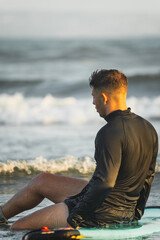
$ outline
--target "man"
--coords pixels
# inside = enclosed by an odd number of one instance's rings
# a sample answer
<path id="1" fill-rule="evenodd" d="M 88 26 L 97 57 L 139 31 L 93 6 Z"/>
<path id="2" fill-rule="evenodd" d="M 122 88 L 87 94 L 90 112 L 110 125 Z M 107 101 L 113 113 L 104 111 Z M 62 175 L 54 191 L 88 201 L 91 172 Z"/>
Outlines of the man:
<path id="1" fill-rule="evenodd" d="M 1 222 L 25 210 L 32 208 L 38 204 L 46 197 L 57 204 L 55 204 L 40 210 L 15 222 L 12 226 L 13 229 L 32 229 L 44 226 L 53 227 L 63 227 L 67 226 L 78 227 L 104 227 L 108 224 L 119 223 L 126 223 L 140 219 L 143 214 L 146 202 L 148 198 L 155 171 L 155 167 L 158 148 L 158 138 L 155 130 L 149 122 L 137 115 L 131 112 L 130 108 L 127 108 L 126 101 L 128 82 L 126 76 L 117 70 L 102 70 L 93 73 L 90 79 L 90 85 L 92 88 L 93 102 L 99 115 L 105 119 L 107 123 L 97 134 L 95 141 L 95 152 L 96 168 L 94 174 L 89 182 L 82 179 L 54 175 L 47 173 L 43 173 L 37 176 L 23 189 L 18 193 L 1 208 L 0 216 Z"/>

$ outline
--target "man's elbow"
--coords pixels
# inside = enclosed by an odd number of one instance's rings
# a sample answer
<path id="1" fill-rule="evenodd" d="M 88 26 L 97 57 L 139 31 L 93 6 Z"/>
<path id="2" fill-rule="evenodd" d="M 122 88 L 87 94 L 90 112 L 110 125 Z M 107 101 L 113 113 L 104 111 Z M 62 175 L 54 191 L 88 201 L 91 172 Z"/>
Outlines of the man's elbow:
<path id="1" fill-rule="evenodd" d="M 114 187 L 115 186 L 115 182 L 113 181 L 109 181 L 111 182 L 105 182 L 104 184 L 104 188 L 110 192 Z"/>
<path id="2" fill-rule="evenodd" d="M 103 183 L 103 184 L 100 189 L 101 193 L 104 193 L 105 195 L 109 195 L 109 194 L 112 190 L 114 188 L 114 184 Z"/>

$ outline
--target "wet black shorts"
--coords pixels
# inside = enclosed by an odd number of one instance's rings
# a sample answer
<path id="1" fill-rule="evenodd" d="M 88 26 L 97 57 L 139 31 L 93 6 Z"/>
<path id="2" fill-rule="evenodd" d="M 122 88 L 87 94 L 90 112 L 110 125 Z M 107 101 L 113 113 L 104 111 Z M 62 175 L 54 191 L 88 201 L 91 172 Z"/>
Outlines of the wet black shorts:
<path id="1" fill-rule="evenodd" d="M 119 224 L 124 224 L 132 222 L 134 218 L 135 213 L 134 212 L 134 208 L 130 209 L 115 207 L 114 208 L 108 205 L 102 205 L 102 207 L 94 212 L 92 215 L 87 217 L 84 222 L 79 222 L 79 226 L 82 227 L 108 227 L 108 225 Z M 67 199 L 64 201 L 67 206 L 68 206 L 69 211 L 69 215 L 73 209 L 76 205 L 78 203 L 74 200 L 76 199 Z"/>

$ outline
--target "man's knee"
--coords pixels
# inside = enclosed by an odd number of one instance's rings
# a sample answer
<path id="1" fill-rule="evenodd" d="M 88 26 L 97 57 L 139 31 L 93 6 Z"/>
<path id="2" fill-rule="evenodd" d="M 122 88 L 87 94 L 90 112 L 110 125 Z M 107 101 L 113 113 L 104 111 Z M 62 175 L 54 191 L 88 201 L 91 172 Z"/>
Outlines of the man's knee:
<path id="1" fill-rule="evenodd" d="M 22 230 L 23 228 L 23 227 L 19 220 L 15 222 L 11 225 L 11 229 L 14 230 Z"/>
<path id="2" fill-rule="evenodd" d="M 31 190 L 30 191 L 41 193 L 43 189 L 47 187 L 47 185 L 49 178 L 51 174 L 46 172 L 44 172 L 39 174 L 31 180 L 27 187 Z"/>

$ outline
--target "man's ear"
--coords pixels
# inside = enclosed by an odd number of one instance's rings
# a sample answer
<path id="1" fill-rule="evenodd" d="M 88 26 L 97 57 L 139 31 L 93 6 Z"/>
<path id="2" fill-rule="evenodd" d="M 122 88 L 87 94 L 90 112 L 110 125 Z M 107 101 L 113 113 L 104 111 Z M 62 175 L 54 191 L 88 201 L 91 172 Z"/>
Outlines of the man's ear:
<path id="1" fill-rule="evenodd" d="M 103 92 L 102 95 L 104 100 L 104 104 L 106 104 L 106 103 L 108 99 L 108 98 L 107 94 Z"/>

